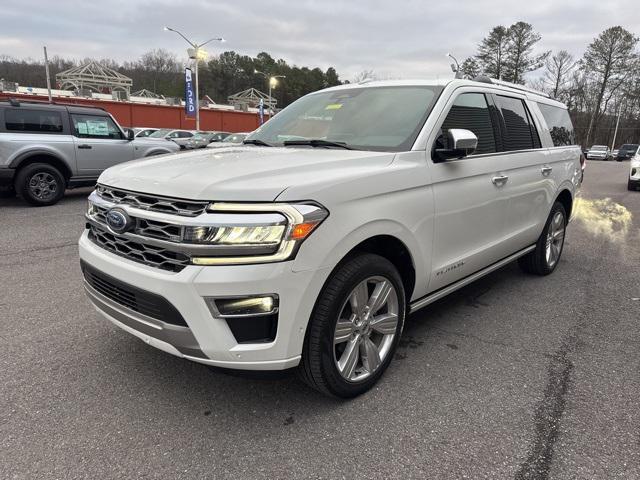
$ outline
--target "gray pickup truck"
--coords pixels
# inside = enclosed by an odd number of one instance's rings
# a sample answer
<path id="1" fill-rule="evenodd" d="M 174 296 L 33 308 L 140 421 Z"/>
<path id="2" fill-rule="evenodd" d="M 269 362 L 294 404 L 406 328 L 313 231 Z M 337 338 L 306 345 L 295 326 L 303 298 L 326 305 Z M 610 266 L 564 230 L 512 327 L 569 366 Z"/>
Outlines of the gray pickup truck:
<path id="1" fill-rule="evenodd" d="M 17 194 L 32 205 L 43 206 L 55 204 L 64 194 L 65 189 L 94 185 L 99 175 L 107 168 L 126 161 L 150 156 L 177 152 L 181 148 L 174 143 L 142 139 L 134 139 L 132 135 L 127 135 L 110 114 L 99 108 L 71 105 L 16 101 L 12 100 L 0 102 L 0 196 L 7 197 Z"/>

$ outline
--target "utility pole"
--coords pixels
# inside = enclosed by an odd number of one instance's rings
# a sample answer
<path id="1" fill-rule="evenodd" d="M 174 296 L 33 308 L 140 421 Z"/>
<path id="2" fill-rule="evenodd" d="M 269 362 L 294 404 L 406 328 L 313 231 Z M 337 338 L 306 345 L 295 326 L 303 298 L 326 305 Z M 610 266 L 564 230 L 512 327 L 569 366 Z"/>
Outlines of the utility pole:
<path id="1" fill-rule="evenodd" d="M 621 104 L 618 110 L 618 112 L 614 134 L 612 143 L 611 147 L 611 151 L 613 151 L 615 147 L 615 143 L 618 129 L 621 113 L 622 108 L 622 104 Z"/>
<path id="2" fill-rule="evenodd" d="M 46 81 L 48 93 L 48 97 L 49 103 L 52 103 L 52 96 L 51 89 L 50 76 L 49 65 L 46 46 L 44 46 L 44 59 L 45 63 Z"/>

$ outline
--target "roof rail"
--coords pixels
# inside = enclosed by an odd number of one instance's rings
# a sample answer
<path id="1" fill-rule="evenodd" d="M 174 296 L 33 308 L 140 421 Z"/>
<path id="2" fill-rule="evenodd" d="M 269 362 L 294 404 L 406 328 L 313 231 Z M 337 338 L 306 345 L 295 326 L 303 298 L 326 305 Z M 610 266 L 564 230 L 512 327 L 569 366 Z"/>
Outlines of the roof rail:
<path id="1" fill-rule="evenodd" d="M 62 102 L 62 103 L 54 101 L 50 102 L 46 100 L 27 99 L 27 100 L 20 98 L 10 97 L 6 99 L 0 98 L 0 101 L 8 101 L 11 106 L 18 107 L 22 104 L 52 105 L 57 106 L 75 107 L 82 108 L 98 109 L 101 110 L 106 111 L 104 107 L 99 106 L 95 105 L 87 105 L 75 103 L 68 103 Z"/>
<path id="2" fill-rule="evenodd" d="M 530 88 L 523 85 L 513 83 L 509 82 L 488 77 L 489 76 L 481 75 L 474 78 L 473 81 L 484 83 L 497 85 L 506 87 L 542 96 L 547 98 L 551 98 L 547 93 Z"/>

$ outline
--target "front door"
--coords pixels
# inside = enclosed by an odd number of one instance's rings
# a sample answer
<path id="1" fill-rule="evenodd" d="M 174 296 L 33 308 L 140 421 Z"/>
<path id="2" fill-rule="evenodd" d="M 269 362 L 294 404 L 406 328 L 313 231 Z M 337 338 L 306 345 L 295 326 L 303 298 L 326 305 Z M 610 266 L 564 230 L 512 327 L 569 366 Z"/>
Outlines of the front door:
<path id="1" fill-rule="evenodd" d="M 97 176 L 106 169 L 112 166 L 134 158 L 134 150 L 133 143 L 125 138 L 123 133 L 111 117 L 106 116 L 79 114 L 71 114 L 78 171 L 80 176 Z"/>
<path id="2" fill-rule="evenodd" d="M 490 101 L 484 92 L 462 87 L 454 93 L 444 110 L 439 134 L 431 145 L 436 146 L 443 141 L 444 132 L 451 128 L 471 130 L 478 138 L 478 147 L 474 154 L 464 158 L 431 163 L 435 212 L 432 268 L 429 290 L 434 291 L 476 272 L 508 255 L 502 243 L 505 232 L 505 217 L 507 213 L 507 198 L 505 194 L 505 172 L 508 168 L 508 160 L 497 152 L 501 149 L 497 127 L 497 113 L 490 108 Z"/>

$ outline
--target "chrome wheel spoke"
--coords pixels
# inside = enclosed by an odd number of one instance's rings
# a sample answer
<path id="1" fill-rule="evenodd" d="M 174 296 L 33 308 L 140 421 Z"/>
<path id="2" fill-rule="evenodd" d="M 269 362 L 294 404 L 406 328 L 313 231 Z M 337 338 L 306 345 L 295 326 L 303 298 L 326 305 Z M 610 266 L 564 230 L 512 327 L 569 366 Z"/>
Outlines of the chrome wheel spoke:
<path id="1" fill-rule="evenodd" d="M 370 324 L 372 329 L 377 332 L 383 335 L 395 334 L 397 327 L 398 322 L 398 318 L 397 314 L 393 313 L 388 313 L 373 317 Z"/>
<path id="2" fill-rule="evenodd" d="M 348 342 L 346 347 L 338 363 L 338 367 L 343 377 L 350 379 L 354 374 L 360 355 L 359 351 L 361 340 L 361 336 L 357 336 Z"/>
<path id="3" fill-rule="evenodd" d="M 354 331 L 354 326 L 353 319 L 356 315 L 353 315 L 351 320 L 339 319 L 336 325 L 334 336 L 334 345 L 345 342 L 350 339 Z"/>
<path id="4" fill-rule="evenodd" d="M 352 312 L 358 315 L 362 314 L 366 305 L 367 305 L 368 296 L 367 281 L 363 281 L 356 287 L 349 297 L 349 301 L 351 306 Z"/>
<path id="5" fill-rule="evenodd" d="M 372 315 L 379 311 L 386 302 L 393 288 L 390 282 L 386 280 L 382 280 L 381 282 L 377 284 L 367 304 L 368 305 L 370 314 Z"/>
<path id="6" fill-rule="evenodd" d="M 362 341 L 360 346 L 362 361 L 364 367 L 369 373 L 373 373 L 377 369 L 381 362 L 380 354 L 378 348 L 374 343 L 369 337 L 364 337 Z"/>

